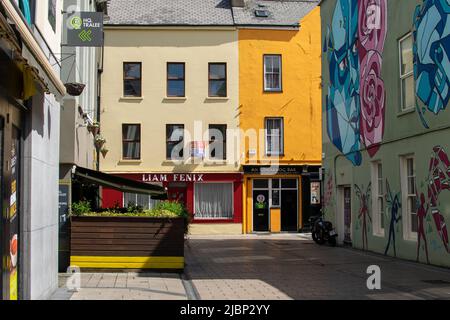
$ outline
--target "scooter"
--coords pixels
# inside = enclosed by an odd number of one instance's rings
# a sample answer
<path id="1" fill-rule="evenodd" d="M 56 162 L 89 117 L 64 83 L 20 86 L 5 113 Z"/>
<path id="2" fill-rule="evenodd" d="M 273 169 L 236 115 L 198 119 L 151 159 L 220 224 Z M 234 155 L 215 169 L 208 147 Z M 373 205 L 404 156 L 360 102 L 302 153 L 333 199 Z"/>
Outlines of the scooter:
<path id="1" fill-rule="evenodd" d="M 312 238 L 317 244 L 322 245 L 327 242 L 332 246 L 336 246 L 337 240 L 337 234 L 331 222 L 324 220 L 322 215 L 320 216 L 316 216 L 310 217 L 309 221 L 312 226 Z"/>

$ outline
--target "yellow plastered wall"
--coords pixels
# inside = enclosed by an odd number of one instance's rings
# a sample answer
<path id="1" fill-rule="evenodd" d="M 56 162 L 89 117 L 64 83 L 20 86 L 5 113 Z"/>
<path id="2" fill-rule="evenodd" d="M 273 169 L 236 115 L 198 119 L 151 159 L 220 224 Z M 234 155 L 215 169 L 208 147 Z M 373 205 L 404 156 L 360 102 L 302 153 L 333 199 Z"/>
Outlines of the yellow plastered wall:
<path id="1" fill-rule="evenodd" d="M 233 163 L 234 158 L 232 145 L 228 145 L 227 150 L 230 161 L 211 165 L 204 162 L 192 164 L 188 163 L 181 165 L 166 160 L 166 124 L 184 124 L 186 144 L 189 148 L 188 141 L 205 141 L 203 134 L 207 134 L 209 124 L 227 124 L 227 129 L 234 130 L 238 129 L 239 82 L 238 53 L 238 31 L 233 28 L 219 29 L 168 29 L 146 28 L 126 28 L 110 27 L 105 29 L 105 46 L 104 69 L 102 80 L 101 132 L 106 141 L 105 146 L 109 151 L 105 157 L 101 157 L 101 170 L 108 172 L 238 172 L 240 167 Z M 141 124 L 141 159 L 137 161 L 122 160 L 122 125 L 124 124 Z M 123 62 L 142 62 L 142 98 L 123 98 Z M 208 99 L 208 65 L 212 62 L 222 62 L 227 64 L 227 98 Z M 166 98 L 167 82 L 167 62 L 185 62 L 185 72 L 186 98 Z"/>
<path id="2" fill-rule="evenodd" d="M 240 94 L 240 128 L 245 131 L 249 129 L 264 129 L 264 117 L 284 117 L 284 148 L 285 154 L 280 159 L 281 164 L 320 164 L 322 152 L 321 119 L 321 46 L 320 8 L 318 6 L 300 21 L 300 29 L 295 31 L 281 30 L 246 29 L 239 30 L 239 52 L 240 76 L 239 80 Z M 263 54 L 282 54 L 282 93 L 264 93 L 263 88 Z M 260 154 L 260 148 L 264 153 L 264 141 L 259 140 L 256 158 L 252 156 L 251 160 L 266 160 L 265 156 Z M 245 157 L 245 162 L 249 162 L 248 146 L 243 139 L 241 144 Z"/>
<path id="3" fill-rule="evenodd" d="M 270 231 L 274 233 L 277 233 L 281 231 L 281 209 L 279 208 L 271 208 L 270 211 Z"/>

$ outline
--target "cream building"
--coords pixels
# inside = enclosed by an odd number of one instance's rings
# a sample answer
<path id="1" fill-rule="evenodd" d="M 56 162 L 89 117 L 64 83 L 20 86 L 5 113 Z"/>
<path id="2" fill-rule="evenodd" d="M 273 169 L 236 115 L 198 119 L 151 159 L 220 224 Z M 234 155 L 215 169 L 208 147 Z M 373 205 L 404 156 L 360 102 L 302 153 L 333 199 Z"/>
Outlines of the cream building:
<path id="1" fill-rule="evenodd" d="M 147 3 L 116 0 L 109 5 L 110 20 L 105 27 L 104 71 L 102 78 L 100 119 L 101 125 L 101 134 L 106 141 L 104 148 L 106 153 L 100 160 L 100 170 L 106 172 L 146 182 L 159 182 L 168 188 L 169 197 L 183 202 L 195 218 L 190 233 L 242 233 L 242 176 L 239 170 L 239 139 L 235 137 L 239 124 L 239 89 L 238 36 L 229 7 L 220 5 L 221 0 L 203 1 L 199 0 L 191 1 L 189 7 L 178 1 L 154 1 Z M 102 198 L 104 207 L 127 204 L 133 202 L 146 206 L 152 206 L 154 201 L 145 197 L 103 189 Z M 210 150 L 209 145 L 222 132 L 225 140 L 218 140 L 223 154 Z M 183 153 L 170 153 L 183 135 Z"/>

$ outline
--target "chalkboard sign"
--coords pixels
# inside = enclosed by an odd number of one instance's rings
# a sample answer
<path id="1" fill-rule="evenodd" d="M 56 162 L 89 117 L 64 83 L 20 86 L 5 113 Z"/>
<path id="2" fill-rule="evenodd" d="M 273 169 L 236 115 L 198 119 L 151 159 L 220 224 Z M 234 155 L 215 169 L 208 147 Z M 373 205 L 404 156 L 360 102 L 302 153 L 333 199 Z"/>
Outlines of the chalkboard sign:
<path id="1" fill-rule="evenodd" d="M 60 184 L 59 187 L 59 224 L 60 228 L 63 228 L 67 222 L 67 218 L 69 206 L 69 185 L 67 184 Z"/>

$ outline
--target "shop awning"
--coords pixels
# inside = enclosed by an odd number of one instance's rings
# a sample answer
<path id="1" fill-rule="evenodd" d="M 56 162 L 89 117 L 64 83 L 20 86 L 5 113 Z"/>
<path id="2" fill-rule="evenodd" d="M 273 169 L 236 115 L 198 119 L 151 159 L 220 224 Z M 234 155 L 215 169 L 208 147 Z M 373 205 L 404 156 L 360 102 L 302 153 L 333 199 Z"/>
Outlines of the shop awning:
<path id="1" fill-rule="evenodd" d="M 66 94 L 66 89 L 60 78 L 58 71 L 54 69 L 48 60 L 48 58 L 41 48 L 28 25 L 22 18 L 15 6 L 10 0 L 0 0 L 0 3 L 3 7 L 8 18 L 11 20 L 19 34 L 24 45 L 22 49 L 22 54 L 28 62 L 28 64 L 39 71 L 39 75 L 46 84 L 48 84 L 49 91 L 54 94 L 58 101 Z"/>
<path id="2" fill-rule="evenodd" d="M 128 179 L 110 174 L 81 167 L 77 166 L 74 172 L 75 176 L 84 181 L 110 188 L 123 192 L 143 194 L 151 195 L 151 199 L 156 199 L 163 200 L 167 199 L 167 193 L 165 188 L 161 186 L 137 181 Z"/>

